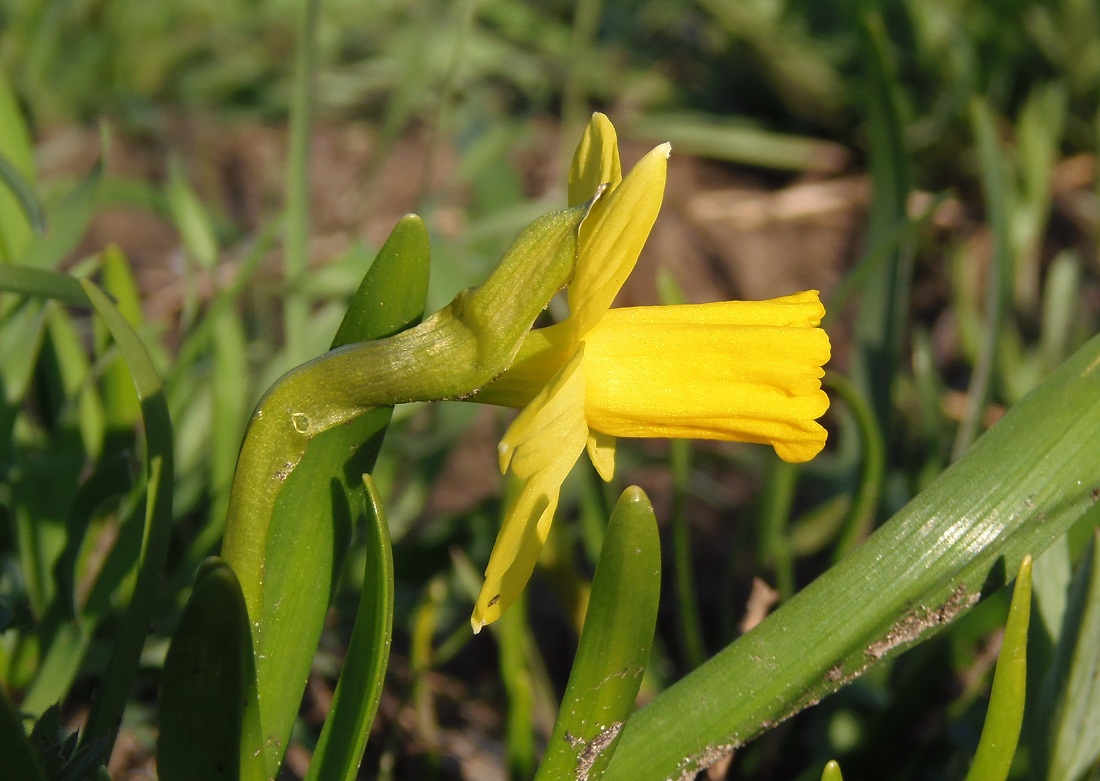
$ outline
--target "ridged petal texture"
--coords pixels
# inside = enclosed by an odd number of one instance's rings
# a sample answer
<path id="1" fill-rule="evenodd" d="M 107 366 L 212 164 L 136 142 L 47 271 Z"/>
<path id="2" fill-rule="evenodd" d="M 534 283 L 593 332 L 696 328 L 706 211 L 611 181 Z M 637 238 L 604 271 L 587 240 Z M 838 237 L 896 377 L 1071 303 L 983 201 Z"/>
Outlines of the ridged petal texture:
<path id="1" fill-rule="evenodd" d="M 500 442 L 500 465 L 508 480 L 504 519 L 485 574 L 486 579 L 471 619 L 475 633 L 513 603 L 530 577 L 548 533 L 564 479 L 584 449 L 605 481 L 613 477 L 616 437 L 682 437 L 743 441 L 772 445 L 781 458 L 794 462 L 810 460 L 825 446 L 826 430 L 816 422 L 830 404 L 819 383 L 831 352 L 827 335 L 818 327 L 824 312 L 816 290 L 767 301 L 613 309 L 608 308 L 636 263 L 662 204 L 670 147 L 666 144 L 654 148 L 622 179 L 615 129 L 604 115 L 595 114 L 575 154 L 569 178 L 569 204 L 593 203 L 579 229 L 577 268 L 568 290 L 569 316 L 563 323 L 531 332 L 508 372 L 482 391 L 476 400 L 524 408 Z"/>
<path id="2" fill-rule="evenodd" d="M 771 444 L 782 459 L 796 462 L 809 460 L 823 448 L 827 432 L 816 421 L 828 407 L 828 398 L 821 389 L 822 365 L 830 358 L 830 343 L 824 331 L 816 327 L 825 312 L 814 290 L 769 301 L 612 309 L 586 336 L 586 416 L 591 429 L 615 436 L 721 439 Z"/>

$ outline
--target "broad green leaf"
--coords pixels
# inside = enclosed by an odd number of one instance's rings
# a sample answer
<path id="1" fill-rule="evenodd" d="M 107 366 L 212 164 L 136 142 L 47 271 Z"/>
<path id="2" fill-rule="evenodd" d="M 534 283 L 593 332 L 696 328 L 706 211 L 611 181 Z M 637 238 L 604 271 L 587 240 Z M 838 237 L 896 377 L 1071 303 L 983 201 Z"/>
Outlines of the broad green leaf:
<path id="1" fill-rule="evenodd" d="M 593 582 L 590 602 L 566 692 L 536 781 L 554 781 L 558 779 L 582 779 L 598 781 L 616 749 L 617 739 L 633 708 L 648 660 L 656 622 L 661 578 L 660 541 L 654 514 L 647 496 L 636 486 L 623 492 L 611 515 Z"/>
<path id="2" fill-rule="evenodd" d="M 1027 672 L 1027 644 L 1032 588 L 1031 578 L 1032 560 L 1030 556 L 1025 556 L 1019 568 L 1002 644 L 997 663 L 986 717 L 975 757 L 966 778 L 967 781 L 1004 781 L 1008 776 L 1019 738 L 1023 718 Z"/>
<path id="3" fill-rule="evenodd" d="M 1095 467 L 1100 456 L 1100 336 L 1091 340 L 973 445 L 969 452 L 849 555 L 753 629 L 630 718 L 605 779 L 676 778 L 686 776 L 857 677 L 876 664 L 936 632 L 988 592 L 1001 586 L 1026 554 L 1038 555 L 1087 511 L 1095 513 L 1100 489 Z"/>
<path id="4" fill-rule="evenodd" d="M 238 582 L 230 566 L 213 557 L 202 565 L 165 659 L 161 682 L 157 760 L 159 777 L 164 781 L 202 781 L 223 779 L 235 781 L 267 781 L 264 764 L 263 741 L 256 698 L 254 659 L 247 613 Z"/>
<path id="5" fill-rule="evenodd" d="M 1037 762 L 1046 759 L 1046 767 L 1038 766 L 1035 777 L 1044 777 L 1050 781 L 1079 781 L 1100 759 L 1100 567 L 1095 566 L 1099 537 L 1095 532 L 1093 540 L 1071 584 L 1062 628 L 1053 663 L 1043 684 L 1044 689 L 1039 699 L 1037 727 L 1046 733 L 1045 752 L 1035 752 Z"/>
<path id="6" fill-rule="evenodd" d="M 356 519 L 365 505 L 361 475 L 371 471 L 393 410 L 389 407 L 372 410 L 343 426 L 316 436 L 284 485 L 273 510 L 265 563 L 267 583 L 263 612 L 256 638 L 259 657 L 257 671 L 265 735 L 276 736 L 268 745 L 268 764 L 272 772 L 278 766 L 296 716 L 325 617 Z M 428 235 L 421 219 L 410 215 L 400 221 L 363 278 L 332 346 L 385 337 L 417 323 L 422 316 L 430 263 Z"/>
<path id="7" fill-rule="evenodd" d="M 128 322 L 101 290 L 85 280 L 82 285 L 97 313 L 106 323 L 130 371 L 141 406 L 146 442 L 145 452 L 147 488 L 141 549 L 133 590 L 104 675 L 95 696 L 81 740 L 82 745 L 110 733 L 115 727 L 129 698 L 129 689 L 136 672 L 162 575 L 172 526 L 173 463 L 173 439 L 172 426 L 161 382 L 143 344 Z"/>
<path id="8" fill-rule="evenodd" d="M 369 475 L 362 475 L 367 495 L 367 552 L 362 594 L 351 639 L 330 712 L 326 719 L 305 781 L 355 780 L 358 770 L 380 699 L 389 656 L 393 618 L 394 578 L 389 530 L 381 500 Z"/>

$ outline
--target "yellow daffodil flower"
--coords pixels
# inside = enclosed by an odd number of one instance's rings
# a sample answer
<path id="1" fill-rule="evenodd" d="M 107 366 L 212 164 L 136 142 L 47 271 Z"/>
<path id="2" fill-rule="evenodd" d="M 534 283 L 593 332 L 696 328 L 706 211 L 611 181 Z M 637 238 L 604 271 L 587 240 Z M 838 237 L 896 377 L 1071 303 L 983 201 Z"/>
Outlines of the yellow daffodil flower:
<path id="1" fill-rule="evenodd" d="M 570 172 L 569 201 L 574 206 L 601 194 L 580 227 L 577 268 L 567 292 L 570 315 L 563 323 L 531 332 L 509 371 L 482 391 L 476 400 L 523 408 L 499 444 L 500 467 L 507 480 L 505 516 L 471 620 L 474 631 L 497 619 L 525 587 L 546 539 L 564 480 L 584 449 L 605 481 L 613 476 L 615 437 L 684 437 L 771 444 L 781 458 L 794 462 L 808 461 L 823 448 L 827 432 L 816 422 L 830 403 L 819 383 L 831 352 L 828 337 L 818 326 L 824 311 L 815 290 L 768 301 L 609 309 L 610 304 L 635 264 L 660 209 L 670 146 L 659 145 L 622 178 L 614 129 L 605 116 L 596 113 L 579 146 Z"/>

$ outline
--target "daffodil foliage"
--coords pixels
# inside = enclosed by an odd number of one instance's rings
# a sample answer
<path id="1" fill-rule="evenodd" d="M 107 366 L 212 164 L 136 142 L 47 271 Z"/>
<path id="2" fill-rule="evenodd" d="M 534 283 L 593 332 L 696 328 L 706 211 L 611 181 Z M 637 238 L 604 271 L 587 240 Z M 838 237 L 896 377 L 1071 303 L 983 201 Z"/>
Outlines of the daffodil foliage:
<path id="1" fill-rule="evenodd" d="M 499 444 L 500 466 L 508 481 L 504 519 L 471 620 L 475 632 L 497 618 L 514 601 L 530 577 L 548 533 L 563 481 L 584 450 L 605 481 L 613 477 L 616 437 L 686 437 L 770 444 L 782 459 L 794 462 L 808 461 L 823 448 L 827 432 L 817 421 L 830 404 L 821 388 L 822 366 L 830 358 L 830 342 L 819 324 L 824 313 L 817 291 L 807 291 L 768 301 L 610 309 L 611 303 L 633 268 L 661 209 L 670 145 L 657 146 L 623 178 L 614 128 L 604 115 L 595 114 L 577 149 L 568 179 L 570 205 L 596 200 L 579 228 L 577 266 L 567 292 L 570 316 L 559 324 L 531 332 L 510 369 L 480 393 L 477 400 L 523 408 Z"/>

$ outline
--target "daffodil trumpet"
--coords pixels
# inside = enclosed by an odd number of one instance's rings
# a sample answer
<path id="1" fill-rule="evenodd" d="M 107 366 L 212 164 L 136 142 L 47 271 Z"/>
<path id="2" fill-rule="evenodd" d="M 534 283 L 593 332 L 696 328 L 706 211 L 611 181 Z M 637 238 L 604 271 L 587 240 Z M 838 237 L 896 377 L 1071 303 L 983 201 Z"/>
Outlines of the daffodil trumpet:
<path id="1" fill-rule="evenodd" d="M 586 130 L 570 170 L 570 203 L 583 203 L 605 190 L 580 226 L 576 273 L 567 290 L 570 316 L 561 323 L 530 332 L 509 370 L 479 393 L 475 400 L 522 408 L 499 445 L 500 467 L 507 479 L 504 518 L 471 619 L 474 631 L 497 619 L 526 586 L 548 534 L 564 479 L 584 450 L 605 481 L 614 475 L 615 437 L 682 437 L 770 444 L 782 459 L 797 463 L 813 458 L 824 446 L 827 432 L 817 421 L 830 404 L 819 382 L 831 353 L 828 337 L 818 326 L 825 311 L 815 290 L 766 301 L 735 301 L 696 305 L 610 309 L 610 304 L 634 266 L 661 207 L 670 147 L 662 144 L 647 155 L 622 179 L 614 129 L 606 117 L 596 114 Z"/>

